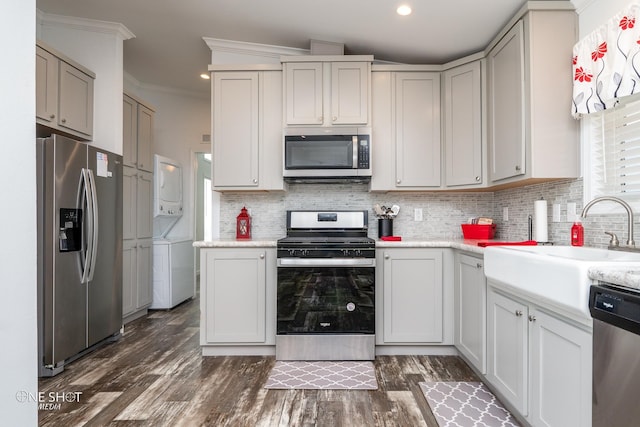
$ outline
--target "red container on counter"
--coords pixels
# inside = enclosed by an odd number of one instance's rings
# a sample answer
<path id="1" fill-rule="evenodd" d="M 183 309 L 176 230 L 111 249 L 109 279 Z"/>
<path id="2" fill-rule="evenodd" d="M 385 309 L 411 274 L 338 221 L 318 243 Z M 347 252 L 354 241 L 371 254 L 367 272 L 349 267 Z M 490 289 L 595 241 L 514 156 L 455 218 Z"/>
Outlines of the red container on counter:
<path id="1" fill-rule="evenodd" d="M 496 228 L 496 224 L 461 224 L 464 239 L 490 239 L 494 238 Z"/>

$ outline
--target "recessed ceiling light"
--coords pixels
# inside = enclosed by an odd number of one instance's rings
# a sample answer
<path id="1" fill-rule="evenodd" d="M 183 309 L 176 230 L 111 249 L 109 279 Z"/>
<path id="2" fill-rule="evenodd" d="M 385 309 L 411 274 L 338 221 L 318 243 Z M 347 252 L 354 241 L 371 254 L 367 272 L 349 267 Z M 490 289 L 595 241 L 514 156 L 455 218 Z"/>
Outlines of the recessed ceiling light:
<path id="1" fill-rule="evenodd" d="M 203 79 L 208 80 L 210 79 L 210 75 L 206 73 L 202 73 L 201 75 L 200 73 L 200 77 Z"/>
<path id="2" fill-rule="evenodd" d="M 402 16 L 404 16 L 408 15 L 412 13 L 412 8 L 407 5 L 402 5 L 397 8 L 397 13 Z"/>

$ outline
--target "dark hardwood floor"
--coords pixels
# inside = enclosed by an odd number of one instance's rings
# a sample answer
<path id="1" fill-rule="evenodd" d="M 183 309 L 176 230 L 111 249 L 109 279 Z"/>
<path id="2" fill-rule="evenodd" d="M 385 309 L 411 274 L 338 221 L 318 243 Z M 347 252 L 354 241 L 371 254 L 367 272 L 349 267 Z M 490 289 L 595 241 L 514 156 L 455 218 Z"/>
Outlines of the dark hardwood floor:
<path id="1" fill-rule="evenodd" d="M 271 357 L 201 357 L 199 345 L 199 303 L 196 298 L 169 311 L 152 311 L 149 316 L 127 324 L 123 337 L 66 366 L 64 372 L 53 378 L 39 379 L 39 391 L 48 397 L 52 393 L 64 394 L 59 407 L 42 408 L 39 412 L 39 425 L 46 426 L 300 426 L 438 426 L 417 384 L 422 381 L 478 381 L 477 377 L 461 358 L 450 356 L 383 356 L 375 358 L 375 366 L 379 389 L 374 391 L 298 390 L 268 390 L 263 388 L 275 360 Z"/>

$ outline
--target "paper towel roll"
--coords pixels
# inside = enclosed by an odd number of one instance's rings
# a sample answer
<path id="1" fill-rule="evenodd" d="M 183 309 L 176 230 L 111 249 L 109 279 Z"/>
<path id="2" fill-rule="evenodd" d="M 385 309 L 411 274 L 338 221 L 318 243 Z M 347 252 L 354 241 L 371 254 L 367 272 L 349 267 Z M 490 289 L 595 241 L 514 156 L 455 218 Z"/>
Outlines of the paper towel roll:
<path id="1" fill-rule="evenodd" d="M 534 239 L 538 242 L 548 242 L 548 233 L 547 200 L 536 200 L 534 203 Z"/>

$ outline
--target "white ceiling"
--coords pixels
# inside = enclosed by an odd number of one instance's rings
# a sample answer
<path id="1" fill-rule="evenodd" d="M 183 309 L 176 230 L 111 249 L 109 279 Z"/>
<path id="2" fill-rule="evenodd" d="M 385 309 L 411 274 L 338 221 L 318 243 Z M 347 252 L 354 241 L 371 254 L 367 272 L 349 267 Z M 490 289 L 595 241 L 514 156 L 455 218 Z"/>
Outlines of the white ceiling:
<path id="1" fill-rule="evenodd" d="M 206 71 L 211 58 L 211 52 L 201 37 L 207 37 L 307 49 L 311 39 L 343 43 L 347 54 L 371 54 L 379 60 L 415 64 L 441 64 L 482 50 L 525 2 L 525 0 L 249 0 L 36 0 L 37 8 L 46 13 L 123 23 L 137 37 L 124 42 L 124 70 L 142 83 L 208 94 L 210 83 L 199 78 L 199 74 Z M 402 3 L 409 4 L 413 10 L 413 15 L 402 17 L 396 14 L 395 9 Z"/>

